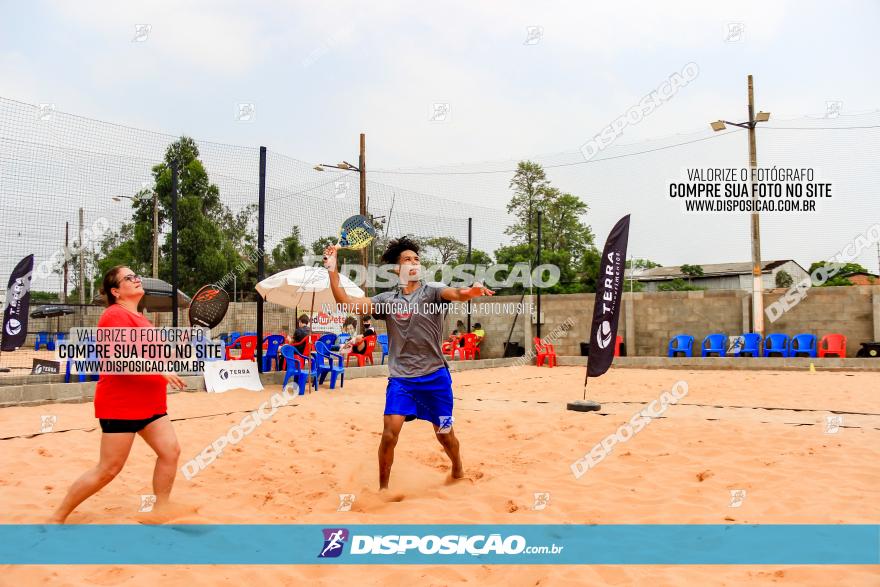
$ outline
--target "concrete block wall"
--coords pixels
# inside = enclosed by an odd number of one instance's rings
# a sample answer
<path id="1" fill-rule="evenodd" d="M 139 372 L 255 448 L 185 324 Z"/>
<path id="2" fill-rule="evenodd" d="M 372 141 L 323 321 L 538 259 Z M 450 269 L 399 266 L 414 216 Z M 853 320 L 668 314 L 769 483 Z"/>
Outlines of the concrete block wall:
<path id="1" fill-rule="evenodd" d="M 718 332 L 734 335 L 748 331 L 751 320 L 751 292 L 734 290 L 710 291 L 688 292 L 649 292 L 625 293 L 618 333 L 624 336 L 629 356 L 664 356 L 671 337 L 683 333 L 694 335 L 698 345 L 707 334 Z M 848 287 L 815 287 L 794 307 L 773 323 L 765 316 L 765 333 L 813 333 L 819 338 L 828 333 L 842 333 L 848 338 L 847 356 L 854 357 L 862 341 L 880 340 L 880 286 L 852 286 Z M 561 355 L 580 355 L 579 343 L 588 341 L 595 294 L 542 295 L 542 337 L 554 336 L 557 353 Z M 512 307 L 520 303 L 520 296 L 496 296 L 472 301 L 471 323 L 481 322 L 487 334 L 482 350 L 482 358 L 500 357 L 513 321 Z M 231 304 L 227 317 L 213 332 L 246 331 L 256 330 L 256 302 L 239 302 Z M 91 307 L 84 310 L 82 319 L 76 315 L 54 319 L 32 320 L 29 331 L 56 330 L 56 319 L 63 332 L 77 325 L 95 326 L 103 308 Z M 294 331 L 296 311 L 267 303 L 264 307 L 264 332 Z M 519 314 L 510 339 L 532 349 L 536 327 L 529 314 Z M 458 321 L 468 322 L 463 304 L 454 304 L 447 316 L 444 336 L 448 336 Z M 148 318 L 158 326 L 170 326 L 171 314 L 149 313 Z M 780 298 L 786 291 L 779 289 L 764 292 L 765 307 Z M 179 325 L 189 325 L 185 309 L 180 312 Z M 573 321 L 572 328 L 565 332 L 560 327 L 568 320 Z M 535 305 L 534 296 L 526 296 L 522 303 Z M 375 325 L 380 333 L 385 331 L 384 323 L 376 320 Z M 28 342 L 32 349 L 32 335 Z"/>

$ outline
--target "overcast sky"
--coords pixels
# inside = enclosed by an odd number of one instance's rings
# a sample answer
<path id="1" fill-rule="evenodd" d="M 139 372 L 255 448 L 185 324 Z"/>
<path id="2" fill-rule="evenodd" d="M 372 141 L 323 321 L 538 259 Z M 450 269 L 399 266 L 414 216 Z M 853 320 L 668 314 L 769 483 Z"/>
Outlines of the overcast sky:
<path id="1" fill-rule="evenodd" d="M 177 2 L 4 2 L 0 27 L 0 96 L 30 103 L 54 103 L 57 110 L 131 126 L 233 144 L 267 147 L 306 162 L 356 159 L 358 132 L 367 133 L 368 169 L 447 172 L 509 169 L 519 159 L 534 157 L 546 164 L 576 162 L 578 148 L 687 63 L 697 63 L 700 75 L 640 123 L 629 125 L 614 145 L 596 158 L 711 136 L 707 122 L 721 118 L 740 121 L 745 117 L 747 73 L 755 75 L 757 107 L 774 114 L 769 126 L 799 126 L 828 118 L 828 101 L 840 111 L 826 126 L 877 125 L 880 2 L 449 2 L 433 4 L 393 2 Z M 664 197 L 666 183 L 688 165 L 741 165 L 747 162 L 744 133 L 733 133 L 655 155 L 548 170 L 553 182 L 584 199 L 591 207 L 589 222 L 601 240 L 620 215 L 634 213 L 630 252 L 668 264 L 748 261 L 748 219 L 734 216 L 688 217 Z M 877 204 L 879 129 L 827 131 L 767 131 L 758 134 L 760 162 L 820 167 L 838 191 L 823 216 L 767 218 L 764 222 L 764 259 L 793 258 L 804 264 L 833 254 L 879 218 Z M 452 199 L 503 209 L 510 174 L 413 176 L 377 173 L 373 179 Z M 254 104 L 255 116 L 247 123 L 236 120 L 239 104 Z M 859 258 L 871 270 L 878 270 L 875 247 Z M 449 104 L 444 121 L 433 115 L 435 104 Z"/>

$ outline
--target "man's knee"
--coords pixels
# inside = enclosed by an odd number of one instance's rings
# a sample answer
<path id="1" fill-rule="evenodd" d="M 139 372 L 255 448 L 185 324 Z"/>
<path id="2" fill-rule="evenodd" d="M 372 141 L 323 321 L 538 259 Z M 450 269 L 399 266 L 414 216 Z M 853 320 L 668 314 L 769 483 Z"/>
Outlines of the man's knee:
<path id="1" fill-rule="evenodd" d="M 440 444 L 445 447 L 449 447 L 454 446 L 457 442 L 454 432 L 450 429 L 443 432 L 439 431 L 435 431 L 435 435 Z"/>
<path id="2" fill-rule="evenodd" d="M 382 445 L 388 447 L 394 447 L 397 443 L 399 436 L 399 432 L 389 428 L 385 428 L 382 433 L 381 440 Z"/>

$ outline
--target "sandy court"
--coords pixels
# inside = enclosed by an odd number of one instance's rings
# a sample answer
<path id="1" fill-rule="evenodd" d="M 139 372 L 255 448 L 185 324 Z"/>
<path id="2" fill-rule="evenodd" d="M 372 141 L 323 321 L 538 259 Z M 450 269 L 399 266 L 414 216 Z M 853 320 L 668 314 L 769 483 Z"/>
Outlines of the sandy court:
<path id="1" fill-rule="evenodd" d="M 615 369 L 590 384 L 590 397 L 603 403 L 602 415 L 566 412 L 565 402 L 581 397 L 583 367 L 478 369 L 454 374 L 456 432 L 462 444 L 466 480 L 448 483 L 448 461 L 426 422 L 408 423 L 401 433 L 388 495 L 378 495 L 376 457 L 384 398 L 385 378 L 351 379 L 344 388 L 298 397 L 190 481 L 179 474 L 172 497 L 182 505 L 174 523 L 300 523 L 337 525 L 375 523 L 604 523 L 694 523 L 880 523 L 880 404 L 876 397 L 880 373 L 650 370 Z M 698 585 L 707 584 L 880 585 L 880 568 L 863 566 L 425 566 L 261 567 L 197 565 L 137 567 L 106 566 L 4 567 L 1 585 L 212 585 L 243 582 L 280 585 L 356 583 L 392 586 L 415 580 L 421 585 L 472 584 L 547 585 L 615 584 Z M 0 518 L 5 523 L 39 523 L 55 507 L 74 478 L 95 463 L 100 433 L 90 403 L 0 409 Z M 182 448 L 181 463 L 191 458 L 280 388 L 274 385 L 261 393 L 241 391 L 223 394 L 181 393 L 169 396 L 169 408 Z M 69 523 L 132 523 L 148 521 L 138 510 L 141 494 L 151 493 L 152 451 L 138 439 L 126 468 L 112 483 L 71 515 Z M 688 395 L 577 480 L 569 465 L 680 379 L 687 382 Z M 41 415 L 57 416 L 54 433 L 38 435 Z M 336 512 L 342 492 L 357 495 L 351 512 Z M 544 510 L 533 510 L 535 492 L 550 492 L 550 503 Z M 828 433 L 826 418 L 833 412 L 843 417 L 836 432 Z M 740 507 L 730 507 L 732 489 L 747 491 Z"/>
<path id="2" fill-rule="evenodd" d="M 7 376 L 20 376 L 30 374 L 33 364 L 33 359 L 39 359 L 51 361 L 56 361 L 55 351 L 49 351 L 43 346 L 39 351 L 35 351 L 32 345 L 29 347 L 23 347 L 13 352 L 7 352 L 2 354 L 2 360 L 1 365 L 12 370 L 8 372 L 0 372 L 0 377 Z M 62 375 L 64 371 L 64 365 L 62 362 L 61 369 Z"/>

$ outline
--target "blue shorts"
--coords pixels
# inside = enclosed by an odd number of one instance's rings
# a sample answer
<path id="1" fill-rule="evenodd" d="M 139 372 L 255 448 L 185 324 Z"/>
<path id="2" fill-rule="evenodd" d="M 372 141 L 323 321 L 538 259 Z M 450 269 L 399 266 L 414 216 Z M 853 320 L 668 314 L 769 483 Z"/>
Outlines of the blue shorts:
<path id="1" fill-rule="evenodd" d="M 453 403 L 452 381 L 448 368 L 442 368 L 428 375 L 410 378 L 389 378 L 386 395 L 385 415 L 405 415 L 407 421 L 418 419 L 426 420 L 442 428 L 451 428 Z"/>

